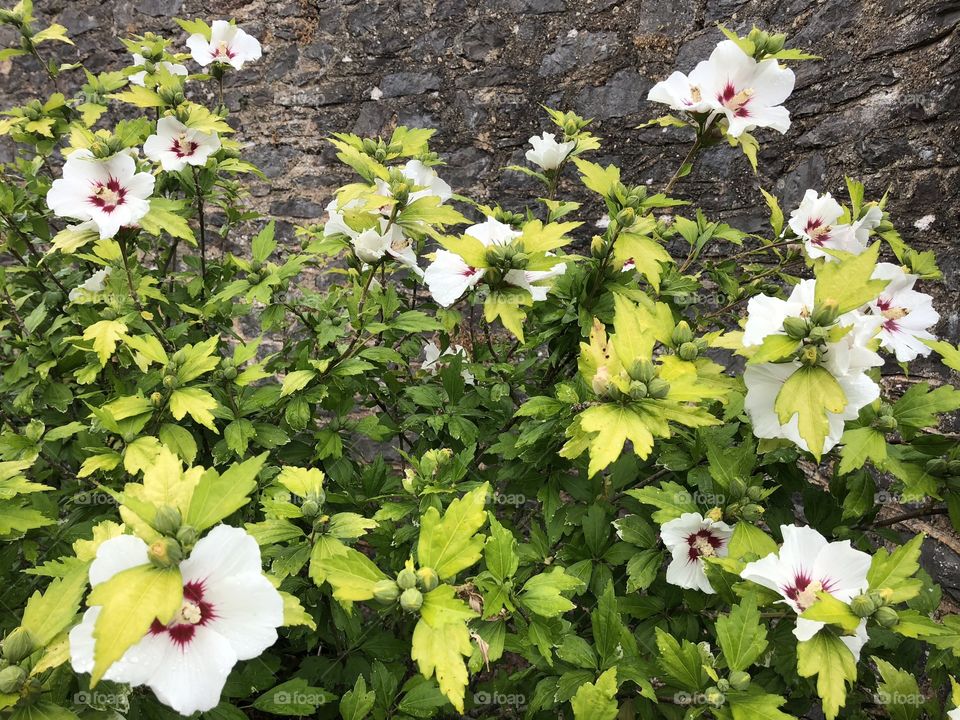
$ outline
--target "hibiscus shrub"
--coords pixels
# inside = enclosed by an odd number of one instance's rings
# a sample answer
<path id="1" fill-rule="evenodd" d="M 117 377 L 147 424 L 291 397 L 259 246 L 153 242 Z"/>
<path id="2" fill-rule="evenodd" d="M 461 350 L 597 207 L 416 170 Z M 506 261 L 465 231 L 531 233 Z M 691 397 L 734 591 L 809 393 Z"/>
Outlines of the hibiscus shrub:
<path id="1" fill-rule="evenodd" d="M 227 120 L 224 79 L 260 57 L 260 43 L 230 22 L 180 21 L 187 43 L 150 34 L 125 39 L 132 65 L 97 75 L 52 59 L 66 28 L 40 23 L 27 0 L 0 14 L 20 39 L 0 57 L 33 56 L 51 77 L 51 94 L 6 112 L 0 126 L 15 156 L 0 168 L 0 341 L 0 529 L 4 564 L 0 709 L 17 720 L 105 717 L 162 718 L 199 713 L 216 720 L 268 715 L 336 717 L 718 718 L 860 717 L 937 718 L 960 703 L 960 617 L 943 611 L 940 589 L 917 564 L 924 535 L 908 533 L 904 520 L 941 514 L 960 527 L 960 449 L 937 425 L 960 405 L 957 389 L 912 380 L 892 389 L 880 384 L 880 367 L 928 356 L 960 370 L 960 350 L 931 334 L 939 315 L 916 284 L 940 278 L 934 256 L 908 247 L 885 208 L 852 179 L 844 202 L 811 189 L 788 218 L 769 192 L 770 230 L 756 235 L 711 219 L 672 192 L 709 146 L 728 141 L 756 164 L 759 132 L 790 130 L 791 62 L 813 59 L 768 33 L 730 34 L 688 75 L 676 72 L 649 93 L 674 112 L 650 123 L 690 134 L 691 152 L 661 193 L 589 158 L 602 146 L 586 119 L 550 109 L 553 130 L 532 138 L 526 157 L 531 201 L 518 212 L 473 202 L 446 185 L 427 130 L 397 127 L 388 139 L 334 133 L 329 139 L 355 178 L 332 197 L 323 223 L 297 228 L 295 241 L 278 243 L 274 224 L 249 207 L 243 180 L 258 173 Z"/>

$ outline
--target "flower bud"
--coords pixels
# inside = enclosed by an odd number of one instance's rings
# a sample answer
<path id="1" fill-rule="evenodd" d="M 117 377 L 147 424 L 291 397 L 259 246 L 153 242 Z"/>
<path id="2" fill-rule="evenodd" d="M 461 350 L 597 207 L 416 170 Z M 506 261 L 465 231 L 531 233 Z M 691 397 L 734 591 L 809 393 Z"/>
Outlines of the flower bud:
<path id="1" fill-rule="evenodd" d="M 649 397 L 656 399 L 662 399 L 666 398 L 670 390 L 670 383 L 658 377 L 656 377 L 647 384 Z"/>
<path id="2" fill-rule="evenodd" d="M 233 380 L 238 376 L 238 372 L 236 367 L 231 366 L 223 369 L 222 374 L 224 379 L 229 380 Z"/>
<path id="3" fill-rule="evenodd" d="M 695 342 L 685 342 L 679 347 L 678 354 L 684 361 L 695 361 L 699 354 L 699 349 Z"/>
<path id="4" fill-rule="evenodd" d="M 18 692 L 22 686 L 27 674 L 23 668 L 14 665 L 6 668 L 0 671 L 0 693 L 10 694 Z"/>
<path id="5" fill-rule="evenodd" d="M 746 494 L 749 499 L 755 502 L 760 500 L 763 495 L 763 491 L 762 487 L 753 485 L 747 488 Z"/>
<path id="6" fill-rule="evenodd" d="M 603 237 L 595 234 L 591 242 L 591 254 L 593 258 L 598 259 L 602 257 L 605 253 L 605 241 Z"/>
<path id="7" fill-rule="evenodd" d="M 401 606 L 405 611 L 412 612 L 419 610 L 423 603 L 423 596 L 421 592 L 413 587 L 405 590 L 400 596 L 400 602 Z"/>
<path id="8" fill-rule="evenodd" d="M 425 592 L 430 592 L 438 586 L 439 582 L 439 577 L 437 573 L 434 569 L 427 567 L 418 569 L 416 574 L 420 588 Z"/>
<path id="9" fill-rule="evenodd" d="M 743 497 L 747 491 L 747 485 L 745 481 L 738 477 L 735 477 L 730 481 L 728 489 L 730 495 L 732 499 L 737 500 Z"/>
<path id="10" fill-rule="evenodd" d="M 720 678 L 717 682 L 717 687 L 723 694 L 729 691 L 731 686 L 729 681 L 725 678 Z"/>
<path id="11" fill-rule="evenodd" d="M 154 542 L 148 549 L 148 558 L 155 567 L 162 568 L 170 568 L 178 565 L 182 559 L 182 553 L 180 545 L 174 540 L 170 538 L 163 538 Z"/>
<path id="12" fill-rule="evenodd" d="M 815 325 L 822 326 L 828 326 L 834 323 L 837 319 L 839 307 L 836 301 L 828 300 L 816 305 L 810 317 L 811 322 Z"/>
<path id="13" fill-rule="evenodd" d="M 0 644 L 0 648 L 4 659 L 12 663 L 16 663 L 29 656 L 35 650 L 35 643 L 28 630 L 24 627 L 20 626 L 7 635 Z"/>
<path id="14" fill-rule="evenodd" d="M 803 365 L 814 366 L 819 362 L 820 357 L 820 353 L 816 346 L 811 345 L 804 348 L 801 353 L 799 359 Z"/>
<path id="15" fill-rule="evenodd" d="M 176 375 L 170 374 L 166 374 L 163 378 L 162 383 L 164 387 L 171 390 L 176 389 L 178 382 Z"/>
<path id="16" fill-rule="evenodd" d="M 182 525 L 177 532 L 176 537 L 181 546 L 188 549 L 193 547 L 199 539 L 199 532 L 193 527 L 189 525 Z"/>
<path id="17" fill-rule="evenodd" d="M 179 529 L 182 521 L 181 513 L 177 508 L 169 505 L 163 505 L 158 509 L 152 526 L 159 532 L 165 535 L 175 535 Z"/>
<path id="18" fill-rule="evenodd" d="M 616 217 L 618 224 L 624 228 L 628 228 L 634 225 L 636 218 L 636 214 L 634 209 L 630 207 L 626 207 L 619 212 Z"/>
<path id="19" fill-rule="evenodd" d="M 947 470 L 948 474 L 955 476 L 960 474 L 960 459 L 956 459 L 948 461 L 947 466 Z"/>
<path id="20" fill-rule="evenodd" d="M 380 602 L 386 604 L 391 604 L 397 600 L 400 595 L 400 589 L 395 581 L 387 579 L 376 582 L 373 589 L 375 599 Z"/>
<path id="21" fill-rule="evenodd" d="M 718 687 L 712 686 L 705 691 L 704 698 L 707 703 L 718 707 L 723 705 L 725 701 L 725 697 Z"/>
<path id="22" fill-rule="evenodd" d="M 647 384 L 657 376 L 657 370 L 653 363 L 647 360 L 635 360 L 628 369 L 628 374 L 630 378 Z"/>
<path id="23" fill-rule="evenodd" d="M 648 391 L 646 384 L 638 380 L 632 380 L 629 385 L 629 389 L 628 391 L 631 398 L 635 400 L 641 400 L 647 397 Z"/>
<path id="24" fill-rule="evenodd" d="M 764 510 L 762 506 L 755 504 L 748 504 L 743 507 L 741 511 L 741 517 L 745 520 L 751 522 L 759 521 L 763 517 Z"/>
<path id="25" fill-rule="evenodd" d="M 827 328 L 820 326 L 816 326 L 811 328 L 808 334 L 808 339 L 811 343 L 818 344 L 828 341 L 830 332 Z"/>
<path id="26" fill-rule="evenodd" d="M 362 141 L 362 151 L 367 154 L 371 155 L 375 154 L 378 146 L 374 140 L 370 138 L 364 138 Z"/>
<path id="27" fill-rule="evenodd" d="M 877 610 L 878 606 L 874 599 L 867 594 L 859 594 L 850 601 L 850 607 L 852 612 L 859 617 L 864 618 L 870 616 Z"/>
<path id="28" fill-rule="evenodd" d="M 889 432 L 895 430 L 898 426 L 897 419 L 890 415 L 879 415 L 872 423 L 875 428 L 885 432 Z"/>
<path id="29" fill-rule="evenodd" d="M 680 346 L 694 340 L 694 335 L 688 323 L 682 320 L 676 326 L 672 332 L 671 339 L 674 346 Z"/>
<path id="30" fill-rule="evenodd" d="M 783 33 L 778 33 L 769 36 L 765 45 L 766 52 L 773 55 L 783 49 L 787 35 Z"/>
<path id="31" fill-rule="evenodd" d="M 808 321 L 804 318 L 800 317 L 789 317 L 784 320 L 783 325 L 784 330 L 789 337 L 796 340 L 801 340 L 807 337 L 810 329 Z"/>
<path id="32" fill-rule="evenodd" d="M 397 585 L 404 590 L 415 588 L 417 583 L 417 575 L 411 568 L 405 568 L 397 575 Z"/>
<path id="33" fill-rule="evenodd" d="M 897 611 L 888 606 L 883 606 L 876 610 L 874 617 L 880 625 L 886 628 L 891 628 L 899 623 L 899 617 Z"/>
<path id="34" fill-rule="evenodd" d="M 304 517 L 309 518 L 315 517 L 319 511 L 320 507 L 319 503 L 315 500 L 311 499 L 306 499 L 301 505 L 300 509 Z"/>
<path id="35" fill-rule="evenodd" d="M 153 392 L 150 397 L 151 404 L 158 409 L 162 405 L 163 401 L 163 395 L 159 392 Z"/>
<path id="36" fill-rule="evenodd" d="M 943 458 L 936 458 L 927 461 L 925 468 L 928 473 L 936 477 L 941 477 L 947 474 L 949 466 L 947 461 Z"/>
<path id="37" fill-rule="evenodd" d="M 751 681 L 751 675 L 743 670 L 730 672 L 729 681 L 731 687 L 736 690 L 746 690 Z"/>

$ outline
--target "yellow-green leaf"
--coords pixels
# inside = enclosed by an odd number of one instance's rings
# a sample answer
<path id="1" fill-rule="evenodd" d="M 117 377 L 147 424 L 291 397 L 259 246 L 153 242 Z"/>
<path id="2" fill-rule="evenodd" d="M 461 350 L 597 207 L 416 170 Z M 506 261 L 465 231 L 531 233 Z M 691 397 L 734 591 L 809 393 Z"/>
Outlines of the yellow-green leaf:
<path id="1" fill-rule="evenodd" d="M 490 486 L 485 483 L 465 495 L 452 501 L 442 517 L 435 507 L 430 507 L 422 516 L 417 552 L 419 566 L 434 569 L 441 579 L 447 579 L 476 563 L 481 557 L 485 538 L 477 533 L 487 520 L 485 509 Z"/>
<path id="2" fill-rule="evenodd" d="M 458 712 L 462 714 L 464 710 L 464 693 L 468 680 L 467 668 L 462 657 L 469 657 L 472 653 L 469 630 L 464 622 L 443 624 L 436 628 L 421 618 L 414 629 L 411 651 L 411 659 L 417 662 L 421 674 L 427 678 L 435 676 L 440 689 Z"/>
<path id="3" fill-rule="evenodd" d="M 169 403 L 171 413 L 175 419 L 181 420 L 187 413 L 197 422 L 213 431 L 217 432 L 212 411 L 218 407 L 216 399 L 207 391 L 201 388 L 192 387 L 175 390 L 171 395 Z"/>
<path id="4" fill-rule="evenodd" d="M 101 366 L 105 366 L 107 362 L 114 353 L 118 343 L 127 330 L 127 326 L 123 322 L 116 320 L 101 320 L 86 328 L 83 334 L 83 339 L 92 341 L 94 351 L 97 353 Z"/>
<path id="5" fill-rule="evenodd" d="M 841 413 L 847 404 L 847 399 L 840 385 L 830 372 L 819 366 L 805 366 L 799 368 L 789 377 L 780 390 L 775 401 L 775 407 L 780 423 L 786 425 L 796 414 L 798 418 L 800 436 L 804 439 L 810 452 L 819 460 L 823 453 L 826 438 L 829 431 L 829 421 L 827 413 Z"/>

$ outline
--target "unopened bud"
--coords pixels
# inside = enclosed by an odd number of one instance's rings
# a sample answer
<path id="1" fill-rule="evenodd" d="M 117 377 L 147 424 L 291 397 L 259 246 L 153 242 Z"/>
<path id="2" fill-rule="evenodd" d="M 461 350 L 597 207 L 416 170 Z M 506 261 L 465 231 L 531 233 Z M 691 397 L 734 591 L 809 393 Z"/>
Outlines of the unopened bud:
<path id="1" fill-rule="evenodd" d="M 867 594 L 859 594 L 850 601 L 850 607 L 852 612 L 859 617 L 864 618 L 870 616 L 877 610 L 878 606 L 876 602 Z"/>
<path id="2" fill-rule="evenodd" d="M 421 592 L 413 587 L 405 590 L 400 596 L 400 602 L 401 606 L 405 611 L 412 612 L 419 610 L 423 603 L 423 596 Z"/>
<path id="3" fill-rule="evenodd" d="M 880 415 L 873 421 L 873 426 L 881 431 L 888 432 L 895 430 L 898 426 L 898 421 L 892 415 Z"/>
<path id="4" fill-rule="evenodd" d="M 605 241 L 603 237 L 596 234 L 592 239 L 591 244 L 591 254 L 593 258 L 598 259 L 602 257 L 605 253 Z"/>
<path id="5" fill-rule="evenodd" d="M 829 340 L 830 331 L 826 327 L 820 326 L 816 326 L 811 328 L 808 334 L 808 339 L 811 343 L 818 344 L 823 343 Z"/>
<path id="6" fill-rule="evenodd" d="M 648 389 L 646 384 L 637 380 L 631 380 L 628 391 L 631 398 L 635 400 L 641 400 L 647 397 L 648 393 Z"/>
<path id="7" fill-rule="evenodd" d="M 152 543 L 148 550 L 148 558 L 153 565 L 159 568 L 170 568 L 178 565 L 182 559 L 182 553 L 180 545 L 174 540 L 170 538 L 163 538 Z"/>
<path id="8" fill-rule="evenodd" d="M 150 397 L 151 404 L 155 407 L 160 407 L 163 402 L 163 395 L 159 392 L 153 392 Z"/>
<path id="9" fill-rule="evenodd" d="M 309 518 L 315 517 L 319 511 L 320 507 L 319 503 L 315 500 L 311 499 L 306 499 L 301 505 L 300 509 L 304 517 Z"/>
<path id="10" fill-rule="evenodd" d="M 417 575 L 411 568 L 405 568 L 397 575 L 397 585 L 404 590 L 415 588 L 417 583 Z"/>
<path id="11" fill-rule="evenodd" d="M 634 209 L 630 207 L 626 207 L 617 214 L 616 219 L 621 227 L 626 228 L 632 227 L 636 220 L 636 213 Z"/>
<path id="12" fill-rule="evenodd" d="M 387 579 L 376 582 L 374 586 L 373 591 L 375 599 L 382 603 L 390 604 L 396 601 L 400 595 L 400 589 L 395 581 Z"/>
<path id="13" fill-rule="evenodd" d="M 799 358 L 802 364 L 809 366 L 814 366 L 819 362 L 820 354 L 816 346 L 807 346 L 802 351 Z"/>
<path id="14" fill-rule="evenodd" d="M 764 511 L 762 506 L 755 504 L 746 504 L 741 511 L 741 517 L 745 520 L 751 522 L 756 522 L 762 518 Z"/>
<path id="15" fill-rule="evenodd" d="M 680 346 L 686 343 L 693 341 L 695 335 L 686 321 L 680 321 L 676 326 L 672 332 L 671 339 L 674 346 Z"/>
<path id="16" fill-rule="evenodd" d="M 784 320 L 783 325 L 784 330 L 789 337 L 796 340 L 801 340 L 807 337 L 810 329 L 808 321 L 804 318 L 800 317 L 789 317 Z"/>
<path id="17" fill-rule="evenodd" d="M 893 627 L 899 623 L 899 616 L 897 612 L 894 608 L 888 606 L 884 606 L 877 609 L 874 615 L 874 617 L 880 625 L 888 629 Z"/>
<path id="18" fill-rule="evenodd" d="M 960 475 L 960 459 L 956 459 L 948 461 L 947 466 L 947 470 L 948 474 L 953 475 Z"/>
<path id="19" fill-rule="evenodd" d="M 811 322 L 816 325 L 823 326 L 828 326 L 834 323 L 838 315 L 839 306 L 837 302 L 833 300 L 828 300 L 816 305 L 810 317 Z"/>
<path id="20" fill-rule="evenodd" d="M 169 505 L 163 505 L 158 509 L 154 520 L 153 527 L 159 532 L 165 535 L 175 535 L 179 529 L 182 521 L 181 513 L 177 508 Z"/>
<path id="21" fill-rule="evenodd" d="M 12 665 L 0 671 L 0 693 L 11 694 L 18 692 L 22 686 L 27 674 L 24 669 L 16 665 Z"/>
<path id="22" fill-rule="evenodd" d="M 949 466 L 947 461 L 943 458 L 936 458 L 927 461 L 925 468 L 928 473 L 936 477 L 941 477 L 947 474 Z"/>
<path id="23" fill-rule="evenodd" d="M 699 349 L 695 342 L 685 342 L 679 347 L 678 354 L 683 360 L 692 362 L 692 361 L 696 360 L 699 354 Z"/>
<path id="24" fill-rule="evenodd" d="M 653 379 L 647 384 L 649 396 L 655 399 L 665 399 L 669 393 L 670 389 L 670 383 L 658 377 Z"/>
<path id="25" fill-rule="evenodd" d="M 731 687 L 736 690 L 746 690 L 751 681 L 751 675 L 743 670 L 730 672 L 729 681 Z"/>
<path id="26" fill-rule="evenodd" d="M 437 573 L 434 569 L 427 567 L 419 569 L 416 574 L 420 588 L 425 592 L 430 592 L 438 586 L 439 582 L 439 577 Z"/>
<path id="27" fill-rule="evenodd" d="M 31 654 L 35 648 L 35 643 L 29 631 L 25 628 L 21 626 L 15 629 L 5 637 L 0 646 L 2 653 L 4 659 L 12 663 L 17 663 Z"/>
<path id="28" fill-rule="evenodd" d="M 183 548 L 191 549 L 195 545 L 199 538 L 199 533 L 197 529 L 189 525 L 182 525 L 177 532 L 176 537 L 177 540 Z"/>
<path id="29" fill-rule="evenodd" d="M 732 499 L 737 500 L 743 497 L 747 491 L 747 485 L 745 481 L 738 477 L 734 477 L 729 483 L 728 487 L 729 493 Z"/>
<path id="30" fill-rule="evenodd" d="M 725 701 L 725 697 L 718 687 L 712 686 L 705 691 L 704 698 L 707 703 L 718 707 L 723 705 Z"/>
<path id="31" fill-rule="evenodd" d="M 657 376 L 657 371 L 655 365 L 651 362 L 647 360 L 635 360 L 628 369 L 628 374 L 630 378 L 647 384 Z"/>

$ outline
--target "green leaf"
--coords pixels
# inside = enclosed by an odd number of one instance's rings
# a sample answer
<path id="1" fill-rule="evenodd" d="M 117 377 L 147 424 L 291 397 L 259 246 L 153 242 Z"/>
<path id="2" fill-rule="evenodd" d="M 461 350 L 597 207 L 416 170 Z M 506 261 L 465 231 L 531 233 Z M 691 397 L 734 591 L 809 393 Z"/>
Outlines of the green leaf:
<path id="1" fill-rule="evenodd" d="M 876 657 L 872 658 L 876 665 L 884 682 L 878 683 L 876 697 L 879 703 L 883 705 L 891 720 L 915 720 L 919 717 L 920 709 L 925 700 L 924 694 L 920 691 L 917 680 L 912 674 L 896 667 L 881 658 Z"/>
<path id="2" fill-rule="evenodd" d="M 583 581 L 566 573 L 563 568 L 555 567 L 551 572 L 535 575 L 526 582 L 517 598 L 529 611 L 547 617 L 554 617 L 572 609 L 576 606 L 561 593 L 577 591 L 583 587 Z"/>
<path id="3" fill-rule="evenodd" d="M 626 491 L 626 494 L 645 504 L 660 508 L 651 515 L 654 521 L 661 524 L 677 518 L 686 513 L 698 512 L 698 507 L 691 492 L 686 488 L 674 482 L 662 482 L 659 487 L 650 486 Z"/>
<path id="4" fill-rule="evenodd" d="M 196 239 L 187 219 L 182 213 L 190 212 L 185 202 L 169 198 L 157 197 L 151 197 L 149 212 L 137 221 L 141 228 L 149 234 L 158 237 L 165 233 L 173 237 L 185 240 L 192 245 L 196 245 Z"/>
<path id="5" fill-rule="evenodd" d="M 944 385 L 931 391 L 927 382 L 921 382 L 911 386 L 893 406 L 893 416 L 897 421 L 899 430 L 906 440 L 912 439 L 921 429 L 939 426 L 938 414 L 960 409 L 960 391 L 949 385 Z"/>
<path id="6" fill-rule="evenodd" d="M 758 692 L 742 692 L 730 691 L 726 696 L 727 705 L 729 706 L 733 720 L 795 720 L 794 716 L 783 712 L 778 708 L 787 701 L 782 696 Z"/>
<path id="7" fill-rule="evenodd" d="M 756 605 L 755 595 L 748 595 L 739 605 L 732 607 L 729 614 L 718 616 L 716 623 L 717 639 L 730 671 L 745 671 L 761 657 L 767 646 L 767 634 L 765 626 L 760 622 L 761 617 Z"/>
<path id="8" fill-rule="evenodd" d="M 878 296 L 890 281 L 871 279 L 877 263 L 880 245 L 876 243 L 859 255 L 853 256 L 834 262 L 824 262 L 816 273 L 815 300 L 817 305 L 831 304 L 836 306 L 839 315 L 861 307 Z"/>
<path id="9" fill-rule="evenodd" d="M 845 634 L 852 634 L 860 624 L 861 618 L 854 614 L 849 605 L 823 591 L 816 593 L 817 601 L 800 615 L 804 618 L 835 625 L 843 630 Z"/>
<path id="10" fill-rule="evenodd" d="M 376 528 L 378 524 L 375 520 L 366 518 L 356 513 L 350 512 L 336 513 L 330 518 L 327 531 L 332 536 L 338 539 L 353 539 L 363 536 L 370 529 Z"/>
<path id="11" fill-rule="evenodd" d="M 460 498 L 453 499 L 442 518 L 435 507 L 430 507 L 422 516 L 417 552 L 419 566 L 434 569 L 441 579 L 447 579 L 476 563 L 481 557 L 485 538 L 477 533 L 486 521 L 485 507 L 490 486 L 486 482 Z"/>
<path id="12" fill-rule="evenodd" d="M 277 244 L 275 238 L 275 222 L 271 220 L 253 239 L 251 245 L 251 249 L 252 257 L 255 263 L 264 263 L 270 256 L 276 248 Z"/>
<path id="13" fill-rule="evenodd" d="M 114 353 L 118 343 L 127 330 L 127 326 L 122 322 L 115 320 L 101 320 L 86 328 L 83 334 L 83 339 L 92 341 L 94 350 L 98 356 L 101 366 L 105 366 L 107 362 Z"/>
<path id="14" fill-rule="evenodd" d="M 285 397 L 304 388 L 310 382 L 316 377 L 316 372 L 312 370 L 297 370 L 287 374 L 283 379 L 280 397 Z"/>
<path id="15" fill-rule="evenodd" d="M 421 618 L 432 626 L 438 628 L 445 624 L 454 623 L 462 624 L 479 616 L 464 601 L 456 597 L 454 587 L 447 584 L 442 584 L 423 596 L 423 603 L 420 610 Z"/>
<path id="16" fill-rule="evenodd" d="M 249 496 L 257 487 L 256 479 L 269 453 L 264 453 L 259 456 L 234 464 L 222 475 L 212 468 L 203 473 L 194 490 L 185 519 L 185 523 L 199 530 L 210 527 L 233 513 L 249 501 Z"/>
<path id="17" fill-rule="evenodd" d="M 784 425 L 790 422 L 794 415 L 798 416 L 799 434 L 807 444 L 809 450 L 819 462 L 822 455 L 829 428 L 828 413 L 840 414 L 847 405 L 847 398 L 835 377 L 825 368 L 817 366 L 804 366 L 797 369 L 786 381 L 779 391 L 775 403 L 775 407 L 780 423 Z"/>
<path id="18" fill-rule="evenodd" d="M 80 604 L 87 587 L 88 563 L 80 563 L 63 577 L 54 579 L 43 593 L 36 591 L 27 601 L 21 624 L 30 634 L 37 647 L 45 647 L 58 635 L 71 625 L 79 609 Z"/>
<path id="19" fill-rule="evenodd" d="M 186 429 L 171 423 L 165 423 L 160 426 L 158 434 L 162 443 L 171 449 L 188 465 L 192 465 L 197 455 L 197 445 L 191 433 Z"/>
<path id="20" fill-rule="evenodd" d="M 752 364 L 771 362 L 775 362 L 791 356 L 800 348 L 802 342 L 783 334 L 772 334 L 765 337 L 761 345 L 751 352 L 748 363 Z"/>
<path id="21" fill-rule="evenodd" d="M 873 556 L 867 576 L 870 590 L 875 590 L 889 594 L 888 602 L 892 604 L 903 602 L 916 596 L 922 587 L 922 581 L 913 578 L 919 567 L 919 558 L 925 534 L 918 534 L 891 553 L 881 546 Z"/>
<path id="22" fill-rule="evenodd" d="M 353 689 L 344 693 L 340 701 L 339 710 L 342 720 L 361 720 L 367 716 L 373 708 L 376 698 L 375 691 L 366 691 L 366 682 L 363 675 L 358 675 L 354 685 Z"/>
<path id="23" fill-rule="evenodd" d="M 94 642 L 94 665 L 89 686 L 94 687 L 113 663 L 120 659 L 127 650 L 145 636 L 155 619 L 166 625 L 180 609 L 182 602 L 182 579 L 178 569 L 161 569 L 148 565 L 140 565 L 121 571 L 108 580 L 94 587 L 88 598 L 88 606 L 102 606 L 93 631 Z"/>
<path id="24" fill-rule="evenodd" d="M 493 514 L 488 514 L 491 532 L 484 546 L 484 559 L 488 571 L 499 580 L 506 580 L 515 574 L 519 566 L 519 557 L 517 553 L 517 542 L 512 532 L 504 527 L 498 522 Z"/>
<path id="25" fill-rule="evenodd" d="M 817 692 L 822 701 L 823 712 L 828 720 L 834 720 L 846 702 L 846 684 L 855 682 L 857 674 L 856 663 L 853 655 L 836 634 L 826 629 L 817 633 L 812 639 L 798 643 L 797 648 L 798 665 L 797 670 L 800 677 L 810 677 L 817 676 Z"/>
<path id="26" fill-rule="evenodd" d="M 374 585 L 387 577 L 367 556 L 352 548 L 343 546 L 343 553 L 327 558 L 320 568 L 326 580 L 334 589 L 333 596 L 343 605 L 348 608 L 351 602 L 368 600 L 374 597 Z"/>
<path id="27" fill-rule="evenodd" d="M 887 457 L 887 445 L 884 433 L 872 427 L 863 427 L 846 430 L 841 438 L 841 461 L 837 472 L 842 475 L 861 468 L 868 459 L 881 468 Z"/>
<path id="28" fill-rule="evenodd" d="M 659 653 L 658 661 L 665 674 L 678 686 L 686 690 L 697 691 L 704 689 L 706 682 L 706 675 L 703 669 L 703 660 L 697 646 L 685 639 L 681 643 L 657 626 L 656 631 L 656 642 Z"/>
<path id="29" fill-rule="evenodd" d="M 573 710 L 575 720 L 615 720 L 618 715 L 618 705 L 616 701 L 617 687 L 617 667 L 612 667 L 606 671 L 593 683 L 586 683 L 580 686 L 570 702 Z"/>
<path id="30" fill-rule="evenodd" d="M 944 365 L 960 373 L 960 347 L 956 347 L 945 341 L 923 340 L 923 342 L 939 354 Z"/>
<path id="31" fill-rule="evenodd" d="M 784 216 L 776 197 L 760 187 L 760 190 L 771 213 L 770 218 L 770 222 L 774 237 L 779 237 L 782 231 L 784 223 Z"/>
<path id="32" fill-rule="evenodd" d="M 778 547 L 775 541 L 768 535 L 754 525 L 744 520 L 736 524 L 728 545 L 728 556 L 738 560 L 748 558 L 761 558 L 778 551 Z"/>
<path id="33" fill-rule="evenodd" d="M 188 413 L 197 422 L 215 432 L 217 431 L 211 411 L 216 409 L 219 405 L 215 398 L 206 390 L 196 387 L 188 387 L 175 390 L 170 396 L 169 405 L 171 413 L 175 419 L 180 420 Z"/>
<path id="34" fill-rule="evenodd" d="M 314 468 L 305 468 L 293 466 L 284 466 L 276 478 L 278 482 L 295 495 L 305 499 L 308 495 L 319 495 L 322 490 L 325 477 L 321 470 Z"/>
<path id="35" fill-rule="evenodd" d="M 468 678 L 467 668 L 462 657 L 469 657 L 472 653 L 469 631 L 465 623 L 448 623 L 435 627 L 421 617 L 414 630 L 411 651 L 411 659 L 416 662 L 422 675 L 427 678 L 435 676 L 440 689 L 458 712 L 462 715 L 464 711 L 464 696 Z"/>

